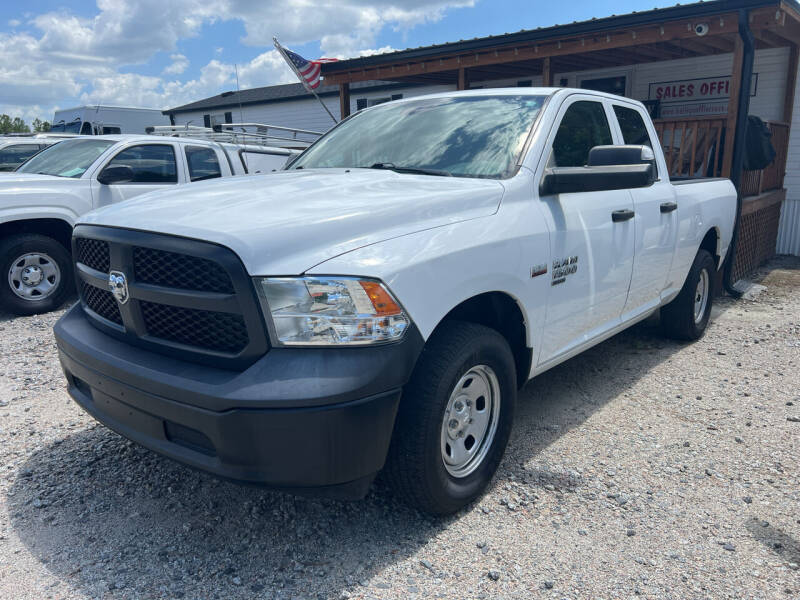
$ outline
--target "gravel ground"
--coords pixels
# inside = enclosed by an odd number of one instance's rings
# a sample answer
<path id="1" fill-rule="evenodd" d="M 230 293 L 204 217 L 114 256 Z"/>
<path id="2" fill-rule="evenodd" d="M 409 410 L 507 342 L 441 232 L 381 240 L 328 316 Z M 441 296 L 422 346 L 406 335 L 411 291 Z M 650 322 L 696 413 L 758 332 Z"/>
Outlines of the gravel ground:
<path id="1" fill-rule="evenodd" d="M 51 328 L 60 313 L 27 318 L 0 317 L 0 592 L 0 599 L 87 598 L 571 598 L 800 598 L 800 470 L 800 259 L 774 260 L 757 278 L 767 289 L 752 300 L 719 299 L 707 336 L 691 346 L 660 339 L 652 322 L 643 323 L 530 382 L 522 393 L 516 425 L 506 457 L 490 491 L 472 507 L 451 518 L 436 521 L 403 507 L 378 483 L 364 502 L 346 503 L 300 498 L 219 481 L 185 468 L 135 446 L 95 423 L 69 400 L 57 362 Z"/>

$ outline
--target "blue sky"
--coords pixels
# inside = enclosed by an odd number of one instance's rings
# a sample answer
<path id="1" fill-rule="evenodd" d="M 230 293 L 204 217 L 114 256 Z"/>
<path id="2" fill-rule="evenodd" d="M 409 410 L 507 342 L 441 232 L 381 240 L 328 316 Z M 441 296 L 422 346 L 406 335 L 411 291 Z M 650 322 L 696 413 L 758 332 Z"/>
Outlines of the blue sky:
<path id="1" fill-rule="evenodd" d="M 668 6 L 675 2 L 622 0 L 604 3 L 582 0 L 557 2 L 502 0 L 340 0 L 312 5 L 302 0 L 150 0 L 44 1 L 5 3 L 0 31 L 0 113 L 50 119 L 55 109 L 86 103 L 119 104 L 167 108 L 235 88 L 234 65 L 238 65 L 242 88 L 294 81 L 293 76 L 272 48 L 271 37 L 276 34 L 283 43 L 308 58 L 327 56 L 346 57 L 472 38 Z"/>

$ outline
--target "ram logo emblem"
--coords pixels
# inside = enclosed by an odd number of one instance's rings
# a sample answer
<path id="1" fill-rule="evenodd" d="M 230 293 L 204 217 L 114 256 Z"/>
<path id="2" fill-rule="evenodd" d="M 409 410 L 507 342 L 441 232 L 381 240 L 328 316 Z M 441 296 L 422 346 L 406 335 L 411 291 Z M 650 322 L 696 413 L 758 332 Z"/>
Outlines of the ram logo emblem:
<path id="1" fill-rule="evenodd" d="M 120 304 L 125 304 L 129 298 L 129 294 L 127 280 L 124 273 L 117 271 L 111 271 L 109 274 L 108 282 L 111 293 Z"/>

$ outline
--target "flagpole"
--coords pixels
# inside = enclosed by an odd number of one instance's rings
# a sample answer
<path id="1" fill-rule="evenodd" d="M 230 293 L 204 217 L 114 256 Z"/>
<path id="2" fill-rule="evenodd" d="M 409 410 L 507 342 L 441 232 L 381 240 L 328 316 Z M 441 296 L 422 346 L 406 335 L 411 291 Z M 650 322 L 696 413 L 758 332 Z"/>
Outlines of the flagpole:
<path id="1" fill-rule="evenodd" d="M 315 90 L 308 85 L 300 74 L 295 66 L 285 53 L 283 48 L 278 41 L 276 37 L 273 37 L 273 41 L 276 48 L 293 71 L 308 92 L 309 91 L 318 100 L 335 124 L 339 124 L 337 120 L 328 108 L 317 94 Z"/>

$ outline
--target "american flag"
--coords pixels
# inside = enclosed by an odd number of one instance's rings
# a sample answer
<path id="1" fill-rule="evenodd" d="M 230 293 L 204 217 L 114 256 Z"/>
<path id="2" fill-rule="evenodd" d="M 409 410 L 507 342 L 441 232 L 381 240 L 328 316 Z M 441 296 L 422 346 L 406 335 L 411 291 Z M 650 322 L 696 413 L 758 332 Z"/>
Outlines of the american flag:
<path id="1" fill-rule="evenodd" d="M 314 60 L 308 60 L 297 54 L 283 47 L 275 39 L 274 41 L 276 46 L 304 84 L 309 89 L 316 89 L 321 84 L 321 64 L 338 61 L 334 58 L 322 58 Z"/>

